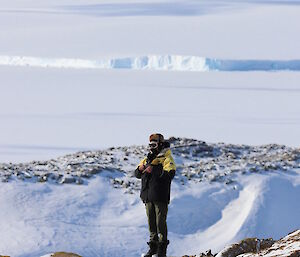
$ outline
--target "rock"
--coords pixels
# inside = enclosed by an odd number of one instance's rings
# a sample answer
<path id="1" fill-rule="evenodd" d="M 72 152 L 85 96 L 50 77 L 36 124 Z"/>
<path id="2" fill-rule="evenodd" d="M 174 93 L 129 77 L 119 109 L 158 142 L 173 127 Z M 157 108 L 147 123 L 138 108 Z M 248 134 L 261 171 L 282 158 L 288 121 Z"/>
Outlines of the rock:
<path id="1" fill-rule="evenodd" d="M 271 242 L 266 242 L 265 246 L 266 248 L 261 247 L 260 251 L 256 253 L 248 253 L 242 254 L 238 257 L 258 257 L 267 255 L 269 257 L 300 257 L 300 230 L 298 230 L 291 233 L 285 237 L 273 243 L 270 241 Z"/>
<path id="2" fill-rule="evenodd" d="M 81 185 L 84 183 L 83 179 L 81 179 L 80 177 L 76 179 L 76 184 Z"/>
<path id="3" fill-rule="evenodd" d="M 218 252 L 217 257 L 226 257 L 230 256 L 231 257 L 235 257 L 245 253 L 256 253 L 260 251 L 261 249 L 261 245 L 263 245 L 263 247 L 268 247 L 272 245 L 275 241 L 272 239 L 260 240 L 256 238 L 248 238 L 243 240 L 236 244 L 233 244 L 228 247 L 227 247 L 219 253 Z M 262 244 L 260 243 L 263 242 Z"/>
<path id="4" fill-rule="evenodd" d="M 270 239 L 264 239 L 260 240 L 260 249 L 258 250 L 264 250 L 271 247 L 275 242 L 272 238 L 268 238 Z"/>
<path id="5" fill-rule="evenodd" d="M 210 249 L 208 250 L 204 253 L 202 253 L 198 256 L 201 257 L 213 257 L 216 255 L 212 254 L 212 253 Z"/>
<path id="6" fill-rule="evenodd" d="M 200 253 L 199 255 L 185 255 L 181 257 L 213 257 L 216 255 L 212 254 L 212 253 L 210 249 L 208 250 L 204 253 Z"/>
<path id="7" fill-rule="evenodd" d="M 4 176 L 2 177 L 1 178 L 1 182 L 7 183 L 9 181 L 9 177 L 8 176 Z"/>
<path id="8" fill-rule="evenodd" d="M 53 253 L 49 255 L 41 256 L 44 257 L 83 257 L 81 256 L 73 253 L 61 252 L 55 252 L 57 253 Z"/>
<path id="9" fill-rule="evenodd" d="M 60 183 L 62 184 L 66 184 L 75 183 L 76 181 L 77 180 L 73 177 L 68 177 L 64 176 L 61 180 Z"/>
<path id="10" fill-rule="evenodd" d="M 46 182 L 48 178 L 47 175 L 41 175 L 43 176 L 39 176 L 37 180 L 39 182 Z"/>
<path id="11" fill-rule="evenodd" d="M 226 185 L 229 185 L 235 183 L 235 181 L 231 179 L 226 179 L 225 182 Z"/>

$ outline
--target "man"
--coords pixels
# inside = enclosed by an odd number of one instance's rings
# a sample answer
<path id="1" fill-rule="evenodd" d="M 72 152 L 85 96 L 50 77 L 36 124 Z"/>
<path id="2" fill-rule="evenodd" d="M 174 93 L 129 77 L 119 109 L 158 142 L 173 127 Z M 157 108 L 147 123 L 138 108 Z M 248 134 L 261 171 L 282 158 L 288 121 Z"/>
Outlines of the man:
<path id="1" fill-rule="evenodd" d="M 150 239 L 148 243 L 150 249 L 144 257 L 150 257 L 155 254 L 158 254 L 158 257 L 166 257 L 167 247 L 169 243 L 167 236 L 167 219 L 168 205 L 170 201 L 170 191 L 171 181 L 175 175 L 176 167 L 171 152 L 169 143 L 165 141 L 163 135 L 159 134 L 152 134 L 149 138 L 150 143 L 149 144 L 150 150 L 147 156 L 140 163 L 135 171 L 135 176 L 140 179 L 142 179 L 142 183 L 140 196 L 145 205 L 148 221 L 150 235 Z"/>

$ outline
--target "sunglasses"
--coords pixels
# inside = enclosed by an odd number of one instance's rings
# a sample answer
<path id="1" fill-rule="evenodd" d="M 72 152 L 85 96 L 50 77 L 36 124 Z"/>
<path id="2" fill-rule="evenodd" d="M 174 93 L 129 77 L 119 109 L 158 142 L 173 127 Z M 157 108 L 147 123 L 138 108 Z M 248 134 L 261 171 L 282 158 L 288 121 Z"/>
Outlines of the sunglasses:
<path id="1" fill-rule="evenodd" d="M 149 145 L 150 149 L 154 149 L 158 147 L 158 143 L 156 142 L 153 142 L 149 143 Z"/>

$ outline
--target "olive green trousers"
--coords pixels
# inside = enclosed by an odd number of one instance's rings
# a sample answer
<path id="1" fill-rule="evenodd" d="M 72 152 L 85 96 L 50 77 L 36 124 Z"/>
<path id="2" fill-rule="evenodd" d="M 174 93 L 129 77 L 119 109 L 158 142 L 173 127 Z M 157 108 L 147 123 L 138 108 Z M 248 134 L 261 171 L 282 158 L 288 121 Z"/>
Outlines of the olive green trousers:
<path id="1" fill-rule="evenodd" d="M 154 241 L 165 242 L 167 241 L 167 236 L 168 232 L 167 227 L 167 221 L 168 205 L 167 203 L 159 202 L 149 202 L 145 204 L 147 216 L 148 218 L 148 223 L 150 235 L 150 242 Z"/>

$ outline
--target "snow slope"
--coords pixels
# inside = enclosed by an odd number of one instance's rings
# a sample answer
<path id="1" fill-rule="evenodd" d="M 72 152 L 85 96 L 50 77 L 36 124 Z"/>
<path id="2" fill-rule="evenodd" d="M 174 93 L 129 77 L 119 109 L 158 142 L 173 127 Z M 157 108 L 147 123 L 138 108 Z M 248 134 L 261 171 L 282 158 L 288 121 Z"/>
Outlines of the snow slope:
<path id="1" fill-rule="evenodd" d="M 139 199 L 138 194 L 125 194 L 119 189 L 114 189 L 104 177 L 98 177 L 91 180 L 89 184 L 81 186 L 71 185 L 59 186 L 55 185 L 30 183 L 17 181 L 1 185 L 1 228 L 6 232 L 1 234 L 0 252 L 13 256 L 39 256 L 50 252 L 61 251 L 75 252 L 84 256 L 140 256 L 140 251 L 145 251 L 148 234 L 144 207 Z M 287 176 L 280 174 L 268 177 L 252 175 L 240 181 L 241 188 L 237 190 L 227 186 L 203 184 L 192 184 L 186 187 L 174 183 L 172 193 L 173 197 L 169 212 L 169 237 L 171 241 L 169 253 L 174 255 L 192 254 L 211 249 L 215 252 L 221 250 L 224 246 L 246 237 L 252 236 L 273 237 L 277 239 L 291 230 L 300 227 L 298 216 L 300 207 L 295 198 L 299 193 L 300 188 L 299 184 L 293 185 L 294 175 Z M 287 185 L 288 190 L 284 194 L 283 202 L 275 200 L 279 189 L 270 187 L 274 179 Z M 270 205 L 281 211 L 275 213 L 263 205 Z M 263 228 L 259 224 L 264 222 L 268 224 Z"/>
<path id="2" fill-rule="evenodd" d="M 287 155 L 294 150 L 285 150 L 282 154 L 294 168 L 283 169 L 279 168 L 279 159 L 269 151 L 265 151 L 268 162 L 261 158 L 261 153 L 251 156 L 256 151 L 250 151 L 245 145 L 244 158 L 237 153 L 240 146 L 226 145 L 223 154 L 219 155 L 217 148 L 210 150 L 217 156 L 213 157 L 204 148 L 195 155 L 196 141 L 187 141 L 187 146 L 174 149 L 178 171 L 172 185 L 171 202 L 169 206 L 168 220 L 170 245 L 169 254 L 177 256 L 202 252 L 208 249 L 217 252 L 230 244 L 246 237 L 272 238 L 277 239 L 300 227 L 299 218 L 300 208 L 298 197 L 300 190 L 300 175 L 298 155 Z M 132 172 L 143 148 L 128 147 L 127 160 L 121 161 L 123 155 L 120 149 L 108 149 L 106 154 L 112 158 L 108 166 L 79 185 L 73 184 L 58 184 L 49 178 L 46 182 L 40 183 L 14 175 L 5 183 L 1 181 L 0 194 L 0 204 L 2 208 L 0 215 L 0 225 L 4 232 L 0 236 L 0 253 L 21 257 L 33 257 L 59 251 L 74 252 L 87 257 L 101 256 L 140 256 L 141 252 L 146 250 L 146 242 L 148 238 L 145 209 L 139 197 L 137 179 L 132 177 Z M 215 160 L 221 160 L 224 153 L 233 161 L 244 160 L 245 169 L 227 171 L 222 169 L 221 163 L 216 164 Z M 79 164 L 91 166 L 92 162 L 88 152 L 67 156 L 73 163 L 73 167 L 80 168 Z M 248 156 L 273 168 L 266 170 L 255 169 L 247 171 L 247 167 L 251 168 L 251 162 L 245 156 Z M 207 161 L 205 170 L 197 175 L 193 161 L 197 163 Z M 41 169 L 42 163 L 35 162 L 36 167 Z M 233 159 L 233 153 L 240 157 Z M 291 157 L 295 159 L 295 163 L 290 162 Z M 274 148 L 276 153 L 281 148 Z M 199 146 L 203 147 L 203 143 L 199 142 Z M 52 173 L 60 172 L 52 169 Z M 66 168 L 65 173 L 71 173 Z"/>

